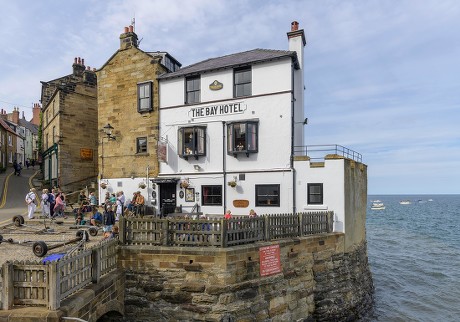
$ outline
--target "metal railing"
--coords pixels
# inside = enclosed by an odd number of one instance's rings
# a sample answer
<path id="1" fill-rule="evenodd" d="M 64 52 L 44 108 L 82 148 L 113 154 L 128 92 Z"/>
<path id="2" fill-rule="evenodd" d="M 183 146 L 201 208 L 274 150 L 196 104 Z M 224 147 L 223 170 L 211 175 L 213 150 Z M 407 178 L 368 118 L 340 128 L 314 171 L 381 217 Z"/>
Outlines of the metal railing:
<path id="1" fill-rule="evenodd" d="M 294 149 L 294 153 L 308 156 L 312 160 L 320 161 L 318 160 L 324 160 L 326 155 L 335 154 L 343 157 L 349 159 L 362 163 L 362 155 L 355 151 L 345 147 L 341 145 L 331 144 L 333 145 L 317 145 L 295 146 Z"/>
<path id="2" fill-rule="evenodd" d="M 126 245 L 190 246 L 201 247 L 205 246 L 224 247 L 253 243 L 259 241 L 266 241 L 325 233 L 331 233 L 333 229 L 333 211 L 324 212 L 305 212 L 294 214 L 283 214 L 259 216 L 254 218 L 244 217 L 236 217 L 229 219 L 211 219 L 171 218 L 121 218 L 120 223 L 120 231 L 119 236 L 121 244 Z"/>

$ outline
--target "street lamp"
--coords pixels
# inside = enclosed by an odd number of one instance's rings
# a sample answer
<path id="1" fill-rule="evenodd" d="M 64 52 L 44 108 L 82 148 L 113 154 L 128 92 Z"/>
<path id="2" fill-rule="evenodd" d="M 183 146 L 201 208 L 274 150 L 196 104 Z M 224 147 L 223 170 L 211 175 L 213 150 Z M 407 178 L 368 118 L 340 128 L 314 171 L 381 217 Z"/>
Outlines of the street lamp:
<path id="1" fill-rule="evenodd" d="M 104 126 L 102 130 L 106 135 L 106 137 L 108 141 L 112 140 L 116 140 L 116 137 L 112 135 L 112 131 L 114 128 L 108 122 L 108 124 Z M 104 137 L 102 137 L 101 142 L 101 179 L 103 178 L 104 164 Z"/>

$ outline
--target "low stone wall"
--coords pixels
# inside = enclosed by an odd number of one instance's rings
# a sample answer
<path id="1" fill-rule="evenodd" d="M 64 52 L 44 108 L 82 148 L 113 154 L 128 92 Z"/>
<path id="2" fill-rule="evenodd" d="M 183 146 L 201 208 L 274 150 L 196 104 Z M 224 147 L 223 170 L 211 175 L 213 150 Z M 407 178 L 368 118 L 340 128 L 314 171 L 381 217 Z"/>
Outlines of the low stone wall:
<path id="1" fill-rule="evenodd" d="M 122 246 L 119 251 L 119 264 L 126 272 L 125 314 L 124 321 L 190 321 L 194 320 L 219 321 L 285 321 L 308 320 L 340 320 L 353 319 L 371 309 L 373 287 L 371 275 L 367 262 L 367 251 L 365 242 L 349 252 L 344 254 L 344 234 L 336 233 L 225 248 L 167 247 L 138 246 L 134 247 Z M 260 277 L 259 248 L 279 243 L 282 273 L 264 277 Z"/>

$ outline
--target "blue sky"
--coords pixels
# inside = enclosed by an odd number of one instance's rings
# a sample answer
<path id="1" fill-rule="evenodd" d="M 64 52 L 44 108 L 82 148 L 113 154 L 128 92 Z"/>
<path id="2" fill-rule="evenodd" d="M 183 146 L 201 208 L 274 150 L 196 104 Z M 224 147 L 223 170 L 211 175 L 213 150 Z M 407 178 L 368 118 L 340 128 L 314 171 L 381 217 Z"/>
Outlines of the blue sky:
<path id="1" fill-rule="evenodd" d="M 454 0 L 374 0 L 364 1 L 236 0 L 100 1 L 23 0 L 11 1 L 0 0 L 2 15 L 0 22 L 0 37 L 2 44 L 0 55 L 0 107 L 10 113 L 15 105 L 30 119 L 32 104 L 40 99 L 41 81 L 47 81 L 70 73 L 74 57 L 83 57 L 87 66 L 100 68 L 119 47 L 119 36 L 134 16 L 141 49 L 148 51 L 167 51 L 185 66 L 209 58 L 256 48 L 287 49 L 287 36 L 291 22 L 297 19 L 307 38 L 305 69 L 305 108 L 309 123 L 306 127 L 306 144 L 339 144 L 361 153 L 368 168 L 368 194 L 405 194 L 460 193 L 460 61 L 460 1 Z"/>

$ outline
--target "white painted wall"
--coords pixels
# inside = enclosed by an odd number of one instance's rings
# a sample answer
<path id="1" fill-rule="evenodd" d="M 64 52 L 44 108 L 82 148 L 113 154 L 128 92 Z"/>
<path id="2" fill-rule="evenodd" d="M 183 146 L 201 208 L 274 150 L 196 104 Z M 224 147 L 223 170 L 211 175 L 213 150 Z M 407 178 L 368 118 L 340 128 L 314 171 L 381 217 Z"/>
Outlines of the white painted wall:
<path id="1" fill-rule="evenodd" d="M 296 201 L 298 205 L 297 211 L 330 210 L 334 211 L 335 216 L 334 221 L 334 231 L 341 232 L 345 232 L 344 224 L 345 216 L 344 163 L 344 159 L 332 159 L 330 160 L 325 160 L 324 167 L 310 167 L 310 161 L 295 161 L 296 177 Z M 323 205 L 308 205 L 307 200 L 307 183 L 323 183 Z"/>

